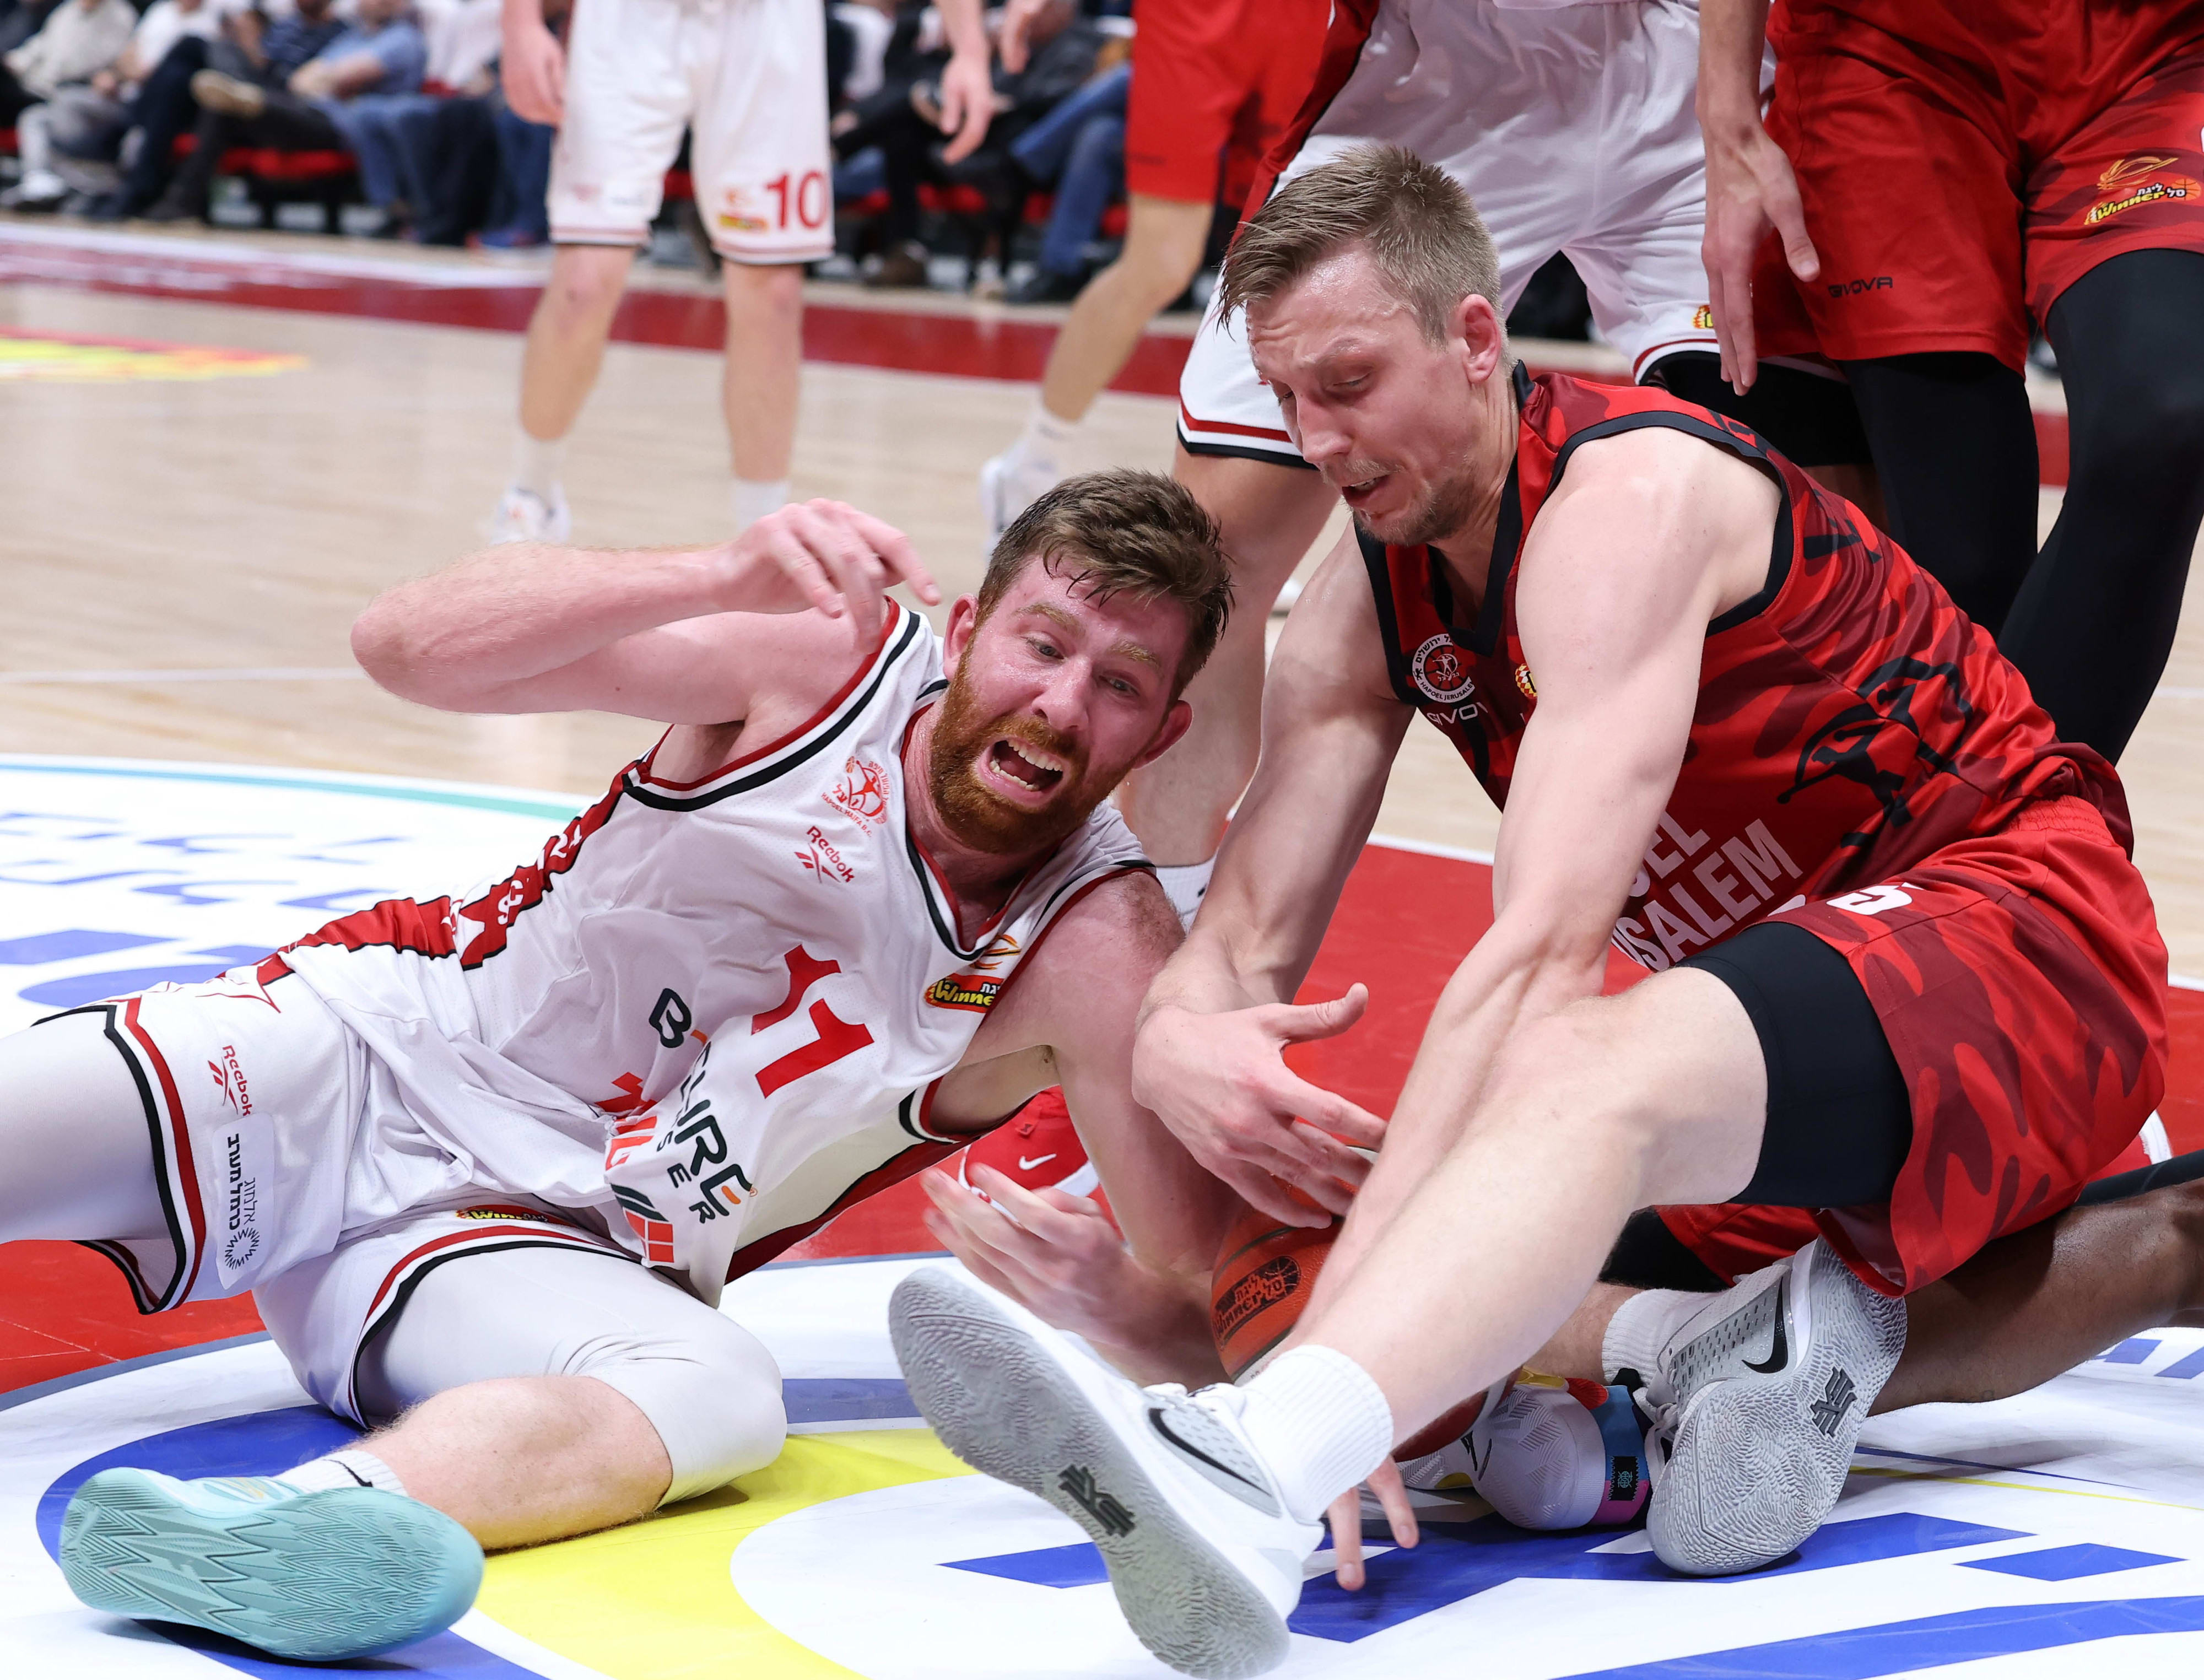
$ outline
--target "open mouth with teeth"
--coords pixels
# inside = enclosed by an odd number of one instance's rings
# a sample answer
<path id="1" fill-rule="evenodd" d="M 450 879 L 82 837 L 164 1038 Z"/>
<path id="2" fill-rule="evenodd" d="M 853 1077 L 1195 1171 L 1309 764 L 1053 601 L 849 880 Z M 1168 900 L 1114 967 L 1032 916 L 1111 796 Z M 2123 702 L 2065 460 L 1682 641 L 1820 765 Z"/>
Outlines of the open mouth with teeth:
<path id="1" fill-rule="evenodd" d="M 998 739 L 980 759 L 984 779 L 992 790 L 1020 803 L 1034 803 L 1051 798 L 1063 781 L 1067 767 L 1064 760 L 1042 748 L 1004 737 Z"/>
<path id="2" fill-rule="evenodd" d="M 1389 482 L 1390 473 L 1381 473 L 1356 482 L 1342 484 L 1339 487 L 1342 499 L 1352 508 L 1359 509 L 1377 494 Z"/>

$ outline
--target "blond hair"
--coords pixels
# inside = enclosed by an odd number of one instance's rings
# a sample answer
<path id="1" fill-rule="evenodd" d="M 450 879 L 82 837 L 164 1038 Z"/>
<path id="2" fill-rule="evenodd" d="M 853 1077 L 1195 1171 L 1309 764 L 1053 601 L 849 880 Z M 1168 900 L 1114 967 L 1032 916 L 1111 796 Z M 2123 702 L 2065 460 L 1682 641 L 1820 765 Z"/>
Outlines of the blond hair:
<path id="1" fill-rule="evenodd" d="M 1481 295 L 1502 313 L 1498 262 L 1492 241 L 1466 189 L 1443 171 L 1397 145 L 1361 145 L 1282 186 L 1240 231 L 1227 257 L 1219 286 L 1222 306 L 1228 314 L 1279 297 L 1314 267 L 1350 244 L 1363 244 L 1390 288 L 1412 306 L 1425 338 L 1435 343 L 1447 337 L 1455 308 L 1467 295 Z"/>
<path id="2" fill-rule="evenodd" d="M 1128 468 L 1085 474 L 1059 482 L 1030 504 L 1007 528 L 992 553 L 977 597 L 978 615 L 984 620 L 1028 564 L 1038 559 L 1053 572 L 1069 571 L 1071 583 L 1098 600 L 1122 592 L 1136 600 L 1170 600 L 1182 608 L 1188 624 L 1188 639 L 1174 679 L 1174 698 L 1212 653 L 1229 615 L 1232 594 L 1229 566 L 1222 550 L 1218 524 L 1184 487 L 1161 474 Z"/>

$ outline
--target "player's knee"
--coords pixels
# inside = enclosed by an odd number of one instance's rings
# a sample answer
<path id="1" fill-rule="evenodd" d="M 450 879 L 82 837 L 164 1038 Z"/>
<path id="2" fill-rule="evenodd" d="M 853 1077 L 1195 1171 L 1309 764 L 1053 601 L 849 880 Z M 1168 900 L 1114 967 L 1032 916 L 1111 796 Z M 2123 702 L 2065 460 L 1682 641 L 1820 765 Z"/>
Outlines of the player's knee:
<path id="1" fill-rule="evenodd" d="M 729 263 L 722 269 L 731 318 L 739 316 L 792 319 L 801 315 L 803 269 L 794 264 L 749 264 Z"/>
<path id="2" fill-rule="evenodd" d="M 2158 1238 L 2173 1260 L 2177 1283 L 2174 1304 L 2191 1322 L 2204 1311 L 2204 1178 L 2159 1189 L 2141 1199 L 2158 1225 Z"/>
<path id="3" fill-rule="evenodd" d="M 538 309 L 551 322 L 561 328 L 571 328 L 609 316 L 616 307 L 625 287 L 627 252 L 615 252 L 608 261 L 602 253 L 593 248 L 569 261 L 555 261 Z"/>
<path id="4" fill-rule="evenodd" d="M 1538 1125 L 1562 1124 L 1608 1142 L 1628 1142 L 1654 1122 L 1652 1110 L 1638 1098 L 1638 1084 L 1630 1077 L 1628 1038 L 1631 1024 L 1615 999 L 1591 999 L 1531 1022 L 1512 1035 L 1495 1067 L 1493 1108 L 1538 1117 Z"/>
<path id="5" fill-rule="evenodd" d="M 787 1435 L 779 1368 L 761 1341 L 729 1319 L 698 1319 L 677 1335 L 641 1336 L 606 1349 L 583 1373 L 607 1382 L 636 1405 L 655 1430 L 672 1464 L 671 1481 L 661 1503 L 672 1503 L 711 1491 L 774 1461 Z"/>
<path id="6" fill-rule="evenodd" d="M 2118 400 L 2105 405 L 2073 434 L 2073 475 L 2124 478 L 2147 486 L 2162 483 L 2168 474 L 2192 480 L 2204 471 L 2204 360 L 2191 367 L 2176 361 L 2121 382 Z"/>

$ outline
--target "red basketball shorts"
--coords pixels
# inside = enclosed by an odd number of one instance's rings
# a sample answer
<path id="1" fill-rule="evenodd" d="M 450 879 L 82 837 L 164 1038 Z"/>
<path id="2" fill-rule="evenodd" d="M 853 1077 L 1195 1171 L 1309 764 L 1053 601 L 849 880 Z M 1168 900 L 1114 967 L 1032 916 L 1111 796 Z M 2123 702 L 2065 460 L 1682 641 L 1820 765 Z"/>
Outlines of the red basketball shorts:
<path id="1" fill-rule="evenodd" d="M 1786 6 L 1770 29 L 1779 62 L 1767 126 L 1792 162 L 1822 272 L 1815 282 L 1797 281 L 1771 234 L 1755 275 L 1755 319 L 1762 354 L 1860 359 L 1935 351 L 1976 351 L 2022 368 L 2030 335 L 2066 287 L 2096 264 L 2133 249 L 2204 250 L 2204 9 L 2190 0 L 2130 0 L 2122 5 L 2055 0 L 1915 0 L 1906 6 L 1867 0 L 1842 12 L 1817 1 Z"/>
<path id="2" fill-rule="evenodd" d="M 2006 828 L 1937 850 L 1896 880 L 1810 903 L 1783 914 L 1845 955 L 1863 985 L 1909 1087 L 1915 1135 L 1888 1204 L 1817 1210 L 1728 1205 L 1661 1210 L 1671 1230 L 1719 1275 L 1734 1279 L 1822 1236 L 1882 1293 L 1905 1294 L 1951 1272 L 1990 1242 L 2062 1210 L 2133 1142 L 2165 1087 L 2166 955 L 2145 884 L 2093 804 L 2073 797 L 2029 803 Z"/>
<path id="3" fill-rule="evenodd" d="M 1330 12 L 1329 0 L 1142 0 L 1134 38 L 1125 142 L 1126 186 L 1131 193 L 1187 203 L 1211 204 L 1222 194 L 1236 204 L 1245 198 L 1262 157 L 1287 129 L 1312 86 Z"/>

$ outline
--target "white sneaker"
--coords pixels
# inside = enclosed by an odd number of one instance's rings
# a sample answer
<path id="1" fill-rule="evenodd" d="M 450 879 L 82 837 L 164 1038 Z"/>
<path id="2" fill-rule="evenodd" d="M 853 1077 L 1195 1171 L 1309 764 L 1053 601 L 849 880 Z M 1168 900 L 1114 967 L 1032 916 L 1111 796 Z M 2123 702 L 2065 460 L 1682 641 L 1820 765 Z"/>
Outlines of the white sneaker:
<path id="1" fill-rule="evenodd" d="M 1008 527 L 1028 505 L 1059 481 L 1060 476 L 1052 470 L 1042 474 L 1021 470 L 1012 450 L 986 460 L 981 471 L 980 490 L 982 510 L 987 527 L 987 543 L 990 553 Z"/>
<path id="2" fill-rule="evenodd" d="M 507 487 L 493 517 L 489 535 L 492 546 L 524 541 L 564 543 L 572 538 L 571 514 L 561 487 L 554 485 L 548 500 L 516 482 Z"/>
<path id="3" fill-rule="evenodd" d="M 1788 1259 L 1748 1276 L 1688 1319 L 1662 1350 L 1644 1394 L 1655 1419 L 1646 1446 L 1655 1464 L 1649 1527 L 1655 1552 L 1671 1568 L 1693 1575 L 1727 1574 L 1763 1566 L 1788 1555 L 1819 1529 L 1843 1490 L 1856 1443 L 1871 1405 L 1899 1362 L 1905 1340 L 1905 1304 L 1869 1289 L 1819 1239 Z"/>
<path id="4" fill-rule="evenodd" d="M 1143 1389 L 1093 1360 L 1030 1313 L 952 1267 L 937 1265 L 910 1274 L 891 1298 L 891 1334 L 900 1365 L 921 1410 L 950 1449 L 975 1468 L 1043 1498 L 1077 1522 L 1100 1549 L 1126 1619 L 1147 1650 L 1181 1672 L 1216 1680 L 1257 1675 L 1284 1660 L 1290 1640 L 1284 1619 L 1299 1600 L 1305 1562 L 1321 1538 L 1321 1527 L 1294 1519 L 1238 1424 L 1243 1392 L 1222 1384 L 1191 1395 L 1174 1384 Z"/>

